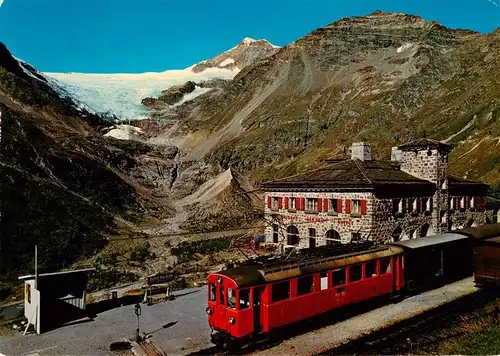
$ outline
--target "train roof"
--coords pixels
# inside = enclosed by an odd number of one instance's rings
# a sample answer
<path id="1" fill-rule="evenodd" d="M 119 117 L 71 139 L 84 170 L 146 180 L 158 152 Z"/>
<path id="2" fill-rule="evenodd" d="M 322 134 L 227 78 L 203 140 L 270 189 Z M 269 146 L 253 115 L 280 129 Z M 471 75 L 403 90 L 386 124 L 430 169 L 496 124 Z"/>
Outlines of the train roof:
<path id="1" fill-rule="evenodd" d="M 369 250 L 359 251 L 327 257 L 308 259 L 296 262 L 285 262 L 259 266 L 260 265 L 250 265 L 242 266 L 219 272 L 218 274 L 223 275 L 233 280 L 239 288 L 248 287 L 260 284 L 268 283 L 297 277 L 304 275 L 316 273 L 376 259 L 393 256 L 402 253 L 403 249 L 397 246 L 383 245 Z"/>
<path id="2" fill-rule="evenodd" d="M 467 236 L 472 239 L 486 239 L 500 236 L 500 224 L 488 224 L 476 227 L 470 227 L 452 231 L 453 233 L 462 234 Z"/>
<path id="3" fill-rule="evenodd" d="M 453 233 L 445 233 L 436 235 L 420 238 L 402 241 L 395 242 L 391 242 L 390 245 L 395 245 L 400 246 L 404 248 L 413 249 L 425 248 L 425 247 L 447 243 L 455 241 L 464 240 L 468 239 L 468 237 L 464 235 Z"/>
<path id="4" fill-rule="evenodd" d="M 480 245 L 483 245 L 496 246 L 500 247 L 500 236 L 492 238 L 489 239 L 486 239 L 480 242 Z"/>

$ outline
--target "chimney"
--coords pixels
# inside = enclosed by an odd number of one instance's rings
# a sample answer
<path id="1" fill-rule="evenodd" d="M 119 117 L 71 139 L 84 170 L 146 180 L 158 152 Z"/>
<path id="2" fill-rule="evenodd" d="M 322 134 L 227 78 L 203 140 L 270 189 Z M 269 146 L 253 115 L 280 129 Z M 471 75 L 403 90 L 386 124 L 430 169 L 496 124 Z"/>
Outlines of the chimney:
<path id="1" fill-rule="evenodd" d="M 391 161 L 393 161 L 400 162 L 401 160 L 402 151 L 400 150 L 399 150 L 398 146 L 394 146 L 396 147 L 392 147 L 391 154 Z"/>
<path id="2" fill-rule="evenodd" d="M 356 142 L 352 144 L 351 149 L 351 159 L 358 159 L 362 161 L 368 161 L 372 160 L 371 150 L 371 146 L 369 143 L 363 142 Z"/>

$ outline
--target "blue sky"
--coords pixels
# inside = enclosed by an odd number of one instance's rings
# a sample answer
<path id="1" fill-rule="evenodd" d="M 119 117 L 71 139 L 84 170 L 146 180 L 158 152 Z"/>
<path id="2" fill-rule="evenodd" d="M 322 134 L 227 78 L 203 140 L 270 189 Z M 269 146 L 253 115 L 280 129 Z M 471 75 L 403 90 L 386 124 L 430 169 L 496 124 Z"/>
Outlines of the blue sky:
<path id="1" fill-rule="evenodd" d="M 5 0 L 0 0 L 0 41 L 4 42 L 13 54 L 29 62 L 42 71 L 59 72 L 119 73 L 135 73 L 185 68 L 192 64 L 211 57 L 235 45 L 245 37 L 264 38 L 277 45 L 283 46 L 315 29 L 344 17 L 366 15 L 378 9 L 385 11 L 417 14 L 427 20 L 435 20 L 448 27 L 472 29 L 486 34 L 500 27 L 500 0 L 231 0 L 206 1 L 196 0 Z"/>

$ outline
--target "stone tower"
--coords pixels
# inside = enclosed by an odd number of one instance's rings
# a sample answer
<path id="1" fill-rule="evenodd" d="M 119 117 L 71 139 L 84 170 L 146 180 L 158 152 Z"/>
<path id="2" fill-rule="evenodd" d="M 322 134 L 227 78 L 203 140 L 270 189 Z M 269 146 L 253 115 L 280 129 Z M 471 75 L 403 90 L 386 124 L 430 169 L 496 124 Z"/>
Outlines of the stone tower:
<path id="1" fill-rule="evenodd" d="M 448 155 L 451 149 L 450 145 L 434 140 L 423 138 L 399 146 L 397 150 L 393 150 L 393 157 L 397 157 L 401 165 L 401 170 L 421 179 L 429 181 L 436 184 L 436 189 L 433 199 L 432 211 L 433 233 L 439 233 L 447 230 L 448 214 Z"/>

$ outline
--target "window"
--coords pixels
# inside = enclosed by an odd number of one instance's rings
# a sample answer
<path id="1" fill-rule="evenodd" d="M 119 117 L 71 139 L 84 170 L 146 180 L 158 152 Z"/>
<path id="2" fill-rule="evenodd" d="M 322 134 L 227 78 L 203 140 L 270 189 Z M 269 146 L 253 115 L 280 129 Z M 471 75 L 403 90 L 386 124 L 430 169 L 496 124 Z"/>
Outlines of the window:
<path id="1" fill-rule="evenodd" d="M 290 197 L 290 209 L 296 210 L 297 208 L 297 198 L 292 197 L 291 199 Z"/>
<path id="2" fill-rule="evenodd" d="M 365 274 L 366 278 L 369 278 L 377 276 L 377 272 L 376 269 L 377 265 L 376 261 L 372 261 L 365 264 Z"/>
<path id="3" fill-rule="evenodd" d="M 423 206 L 426 212 L 427 211 L 431 211 L 432 203 L 432 199 L 428 197 L 427 198 L 423 198 Z"/>
<path id="4" fill-rule="evenodd" d="M 209 300 L 211 301 L 215 301 L 216 299 L 216 285 L 214 283 L 210 283 L 209 286 Z"/>
<path id="5" fill-rule="evenodd" d="M 449 201 L 449 205 L 450 209 L 454 210 L 455 208 L 455 200 L 454 198 L 450 198 Z"/>
<path id="6" fill-rule="evenodd" d="M 244 289 L 239 291 L 239 309 L 245 309 L 249 308 L 250 304 L 250 290 L 248 289 Z"/>
<path id="7" fill-rule="evenodd" d="M 316 229 L 312 228 L 309 228 L 309 246 L 310 248 L 314 248 L 316 245 Z"/>
<path id="8" fill-rule="evenodd" d="M 469 197 L 469 206 L 472 208 L 476 207 L 475 206 L 475 197 Z"/>
<path id="9" fill-rule="evenodd" d="M 322 290 L 326 290 L 328 287 L 328 276 L 327 272 L 324 272 L 320 273 L 320 289 Z"/>
<path id="10" fill-rule="evenodd" d="M 339 233 L 337 231 L 333 230 L 328 230 L 326 234 L 326 243 L 327 245 L 340 244 L 341 242 L 341 237 Z"/>
<path id="11" fill-rule="evenodd" d="M 460 207 L 461 209 L 465 209 L 465 205 L 466 199 L 467 198 L 464 197 L 460 198 Z"/>
<path id="12" fill-rule="evenodd" d="M 402 229 L 399 225 L 398 227 L 394 229 L 392 233 L 392 237 L 394 242 L 399 241 L 401 239 Z"/>
<path id="13" fill-rule="evenodd" d="M 351 232 L 351 241 L 361 241 L 361 233 L 357 232 L 353 232 L 352 234 Z"/>
<path id="14" fill-rule="evenodd" d="M 341 203 L 341 200 L 335 199 L 329 199 L 328 210 L 329 212 L 333 212 L 337 213 L 341 212 L 339 210 L 339 203 Z"/>
<path id="15" fill-rule="evenodd" d="M 273 241 L 274 243 L 278 243 L 279 241 L 279 226 L 277 224 L 273 224 Z"/>
<path id="16" fill-rule="evenodd" d="M 289 226 L 287 229 L 287 244 L 290 245 L 297 245 L 299 242 L 299 231 L 297 227 L 293 226 Z"/>
<path id="17" fill-rule="evenodd" d="M 306 210 L 315 211 L 317 210 L 317 203 L 318 203 L 316 198 L 307 198 L 307 203 Z"/>
<path id="18" fill-rule="evenodd" d="M 361 280 L 362 276 L 362 266 L 360 265 L 354 265 L 349 267 L 349 281 L 351 282 L 355 282 Z"/>
<path id="19" fill-rule="evenodd" d="M 228 308 L 235 309 L 236 309 L 236 295 L 235 290 L 228 288 Z"/>
<path id="20" fill-rule="evenodd" d="M 394 199 L 393 201 L 394 213 L 403 213 L 403 199 Z"/>
<path id="21" fill-rule="evenodd" d="M 390 259 L 382 259 L 384 260 L 380 260 L 380 272 L 381 276 L 383 274 L 389 273 L 391 272 Z"/>
<path id="22" fill-rule="evenodd" d="M 274 209 L 278 209 L 279 199 L 278 197 L 272 197 L 272 204 L 271 208 Z"/>
<path id="23" fill-rule="evenodd" d="M 337 269 L 332 272 L 332 286 L 337 286 L 342 285 L 346 283 L 346 272 L 345 268 L 340 268 L 342 269 Z"/>
<path id="24" fill-rule="evenodd" d="M 276 302 L 284 300 L 289 298 L 290 296 L 290 282 L 288 281 L 284 281 L 286 282 L 283 282 L 272 284 L 272 302 Z"/>
<path id="25" fill-rule="evenodd" d="M 224 305 L 224 286 L 222 285 L 220 285 L 219 288 L 220 297 L 219 302 L 220 305 Z"/>
<path id="26" fill-rule="evenodd" d="M 297 284 L 297 294 L 298 296 L 307 294 L 312 292 L 313 290 L 313 284 L 314 280 L 313 276 L 307 276 L 305 277 L 299 278 Z"/>
<path id="27" fill-rule="evenodd" d="M 351 214 L 361 214 L 361 200 L 352 200 L 351 203 Z"/>
<path id="28" fill-rule="evenodd" d="M 409 212 L 413 212 L 417 211 L 417 199 L 413 198 L 408 198 L 407 201 L 408 206 L 408 210 Z"/>

